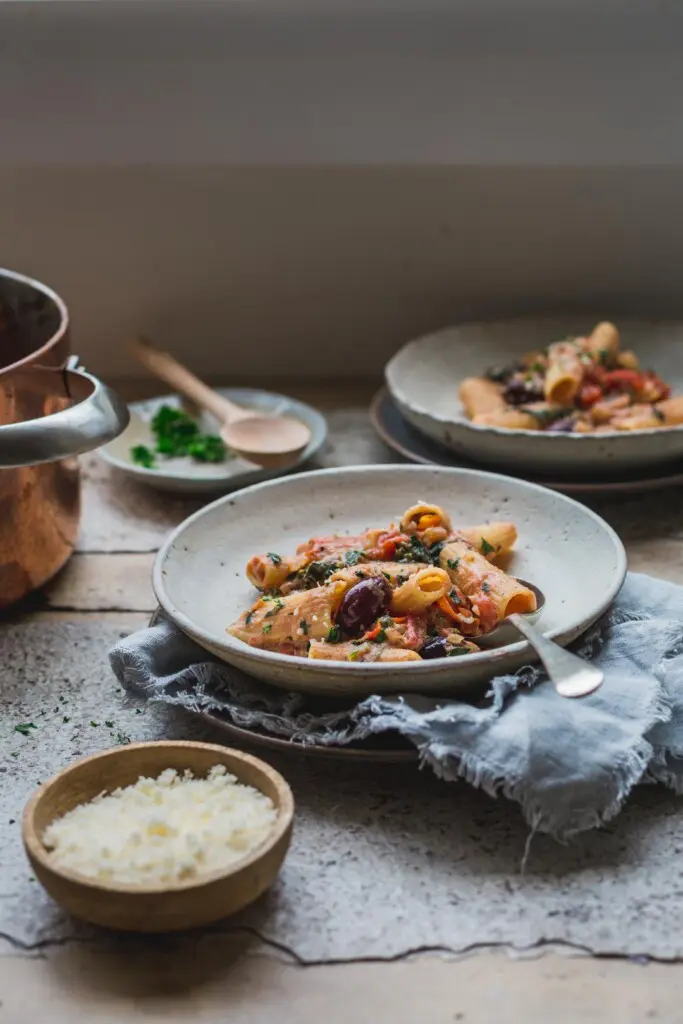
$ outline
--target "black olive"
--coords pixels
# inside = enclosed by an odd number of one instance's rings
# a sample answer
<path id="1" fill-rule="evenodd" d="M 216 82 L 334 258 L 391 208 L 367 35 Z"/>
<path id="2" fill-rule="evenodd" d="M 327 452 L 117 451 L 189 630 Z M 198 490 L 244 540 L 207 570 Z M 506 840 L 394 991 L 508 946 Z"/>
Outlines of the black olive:
<path id="1" fill-rule="evenodd" d="M 485 376 L 492 381 L 503 384 L 516 373 L 524 369 L 522 362 L 516 362 L 506 366 L 489 368 L 486 372 Z"/>
<path id="2" fill-rule="evenodd" d="M 542 400 L 544 396 L 542 387 L 539 381 L 534 378 L 512 378 L 503 391 L 503 396 L 508 404 L 515 406 L 523 405 L 532 402 Z"/>
<path id="3" fill-rule="evenodd" d="M 444 637 L 437 637 L 428 640 L 419 652 L 423 659 L 433 659 L 447 657 L 449 653 L 449 645 Z"/>
<path id="4" fill-rule="evenodd" d="M 359 582 L 349 589 L 342 600 L 337 614 L 336 621 L 345 637 L 350 638 L 357 637 L 370 628 L 380 616 L 388 610 L 392 595 L 392 589 L 388 581 L 382 577 L 370 577 Z"/>

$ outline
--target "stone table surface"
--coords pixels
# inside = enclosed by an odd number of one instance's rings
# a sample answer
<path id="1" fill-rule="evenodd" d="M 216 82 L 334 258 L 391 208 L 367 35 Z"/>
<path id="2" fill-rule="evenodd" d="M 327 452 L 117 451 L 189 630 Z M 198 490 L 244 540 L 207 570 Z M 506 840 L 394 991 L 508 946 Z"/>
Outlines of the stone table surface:
<path id="1" fill-rule="evenodd" d="M 338 1021 L 350 1014 L 361 1022 L 541 1021 L 680 1020 L 683 989 L 683 835 L 680 799 L 655 787 L 640 787 L 611 826 L 561 846 L 544 836 L 535 836 L 526 870 L 520 871 L 528 831 L 516 806 L 461 785 L 446 784 L 413 766 L 343 765 L 284 755 L 267 756 L 291 781 L 297 803 L 295 837 L 280 879 L 270 893 L 239 917 L 198 935 L 155 938 L 117 937 L 78 924 L 59 911 L 32 877 L 20 843 L 21 810 L 35 787 L 73 759 L 130 739 L 201 738 L 220 742 L 221 734 L 183 712 L 126 705 L 108 666 L 107 651 L 119 637 L 146 624 L 154 603 L 149 576 L 155 551 L 168 531 L 199 506 L 199 502 L 155 493 L 113 475 L 95 455 L 84 459 L 84 517 L 78 552 L 48 589 L 0 621 L 0 1022 L 118 1020 Z M 631 568 L 683 584 L 683 490 L 589 500 L 617 530 L 627 546 Z M 330 441 L 319 465 L 399 461 L 374 437 L 367 415 L 367 388 L 357 387 L 296 395 L 314 400 L 329 414 Z M 15 731 L 15 724 L 34 722 L 28 738 Z"/>

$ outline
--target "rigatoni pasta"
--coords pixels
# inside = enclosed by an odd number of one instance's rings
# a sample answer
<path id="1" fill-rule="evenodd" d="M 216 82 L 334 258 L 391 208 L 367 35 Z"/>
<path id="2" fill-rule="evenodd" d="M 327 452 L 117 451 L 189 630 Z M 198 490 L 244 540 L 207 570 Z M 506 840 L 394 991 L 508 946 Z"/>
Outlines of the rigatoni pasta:
<path id="1" fill-rule="evenodd" d="M 228 630 L 233 636 L 252 646 L 279 653 L 323 660 L 403 662 L 467 654 L 477 650 L 476 638 L 490 631 L 512 611 L 533 611 L 536 605 L 534 593 L 494 564 L 496 559 L 509 555 L 518 535 L 514 523 L 497 522 L 458 527 L 440 505 L 419 501 L 385 529 L 370 529 L 356 536 L 335 535 L 313 538 L 301 545 L 294 556 L 273 552 L 252 557 L 247 566 L 247 576 L 260 592 L 259 597 Z"/>
<path id="2" fill-rule="evenodd" d="M 465 413 L 476 426 L 494 428 L 586 434 L 613 431 L 646 430 L 683 424 L 683 397 L 670 399 L 670 387 L 651 370 L 642 370 L 636 353 L 621 350 L 619 331 L 614 324 L 606 321 L 597 324 L 589 335 L 553 342 L 543 351 L 530 353 L 507 367 L 489 370 L 482 378 L 467 378 L 460 387 L 460 397 Z"/>

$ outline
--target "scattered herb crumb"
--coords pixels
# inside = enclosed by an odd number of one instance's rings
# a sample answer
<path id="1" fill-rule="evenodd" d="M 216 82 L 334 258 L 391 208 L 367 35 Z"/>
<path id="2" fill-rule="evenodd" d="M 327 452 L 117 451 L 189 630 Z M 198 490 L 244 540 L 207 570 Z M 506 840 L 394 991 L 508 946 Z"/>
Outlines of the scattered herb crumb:
<path id="1" fill-rule="evenodd" d="M 448 568 L 454 571 L 457 570 L 459 563 L 460 559 L 458 558 L 447 561 Z"/>
<path id="2" fill-rule="evenodd" d="M 489 543 L 483 536 L 481 539 L 481 550 L 484 555 L 487 556 L 495 550 L 494 546 Z"/>
<path id="3" fill-rule="evenodd" d="M 139 714 L 137 715 L 143 714 L 143 710 L 139 708 L 136 708 L 135 710 L 135 714 Z"/>
<path id="4" fill-rule="evenodd" d="M 327 641 L 331 643 L 335 643 L 340 640 L 341 632 L 339 625 L 333 625 L 330 629 L 327 636 Z"/>
<path id="5" fill-rule="evenodd" d="M 125 745 L 131 743 L 131 737 L 124 733 L 119 731 L 116 735 L 116 742 L 120 745 Z"/>
<path id="6" fill-rule="evenodd" d="M 14 757 L 14 758 L 18 757 L 18 752 L 11 752 L 10 756 Z"/>
<path id="7" fill-rule="evenodd" d="M 262 633 L 265 634 L 270 633 L 272 629 L 272 624 L 267 624 L 262 627 Z"/>
<path id="8" fill-rule="evenodd" d="M 276 553 L 271 552 L 267 552 L 267 556 L 271 561 L 273 565 L 280 565 L 282 560 L 280 556 Z"/>
<path id="9" fill-rule="evenodd" d="M 63 715 L 63 723 L 65 724 L 70 722 L 71 720 L 71 718 L 70 717 L 65 715 L 64 717 Z"/>
<path id="10" fill-rule="evenodd" d="M 108 728 L 112 729 L 114 726 L 114 722 L 109 720 L 104 721 L 104 725 Z"/>
<path id="11" fill-rule="evenodd" d="M 26 737 L 30 735 L 30 729 L 37 729 L 37 727 L 34 723 L 30 722 L 31 723 L 22 723 L 14 726 L 14 731 Z"/>
<path id="12" fill-rule="evenodd" d="M 304 619 L 302 619 L 299 624 L 299 628 L 303 634 L 303 635 L 307 636 L 309 631 L 307 621 Z"/>
<path id="13" fill-rule="evenodd" d="M 490 585 L 487 581 L 483 581 L 481 586 L 482 592 L 486 593 L 490 592 Z"/>
<path id="14" fill-rule="evenodd" d="M 93 727 L 99 727 L 99 723 L 93 720 L 90 721 L 90 726 Z"/>

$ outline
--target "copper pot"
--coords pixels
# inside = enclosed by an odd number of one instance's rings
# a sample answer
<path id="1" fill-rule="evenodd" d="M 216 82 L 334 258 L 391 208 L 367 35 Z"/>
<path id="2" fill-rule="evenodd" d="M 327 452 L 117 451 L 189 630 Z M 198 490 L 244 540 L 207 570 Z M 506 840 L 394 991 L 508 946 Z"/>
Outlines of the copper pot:
<path id="1" fill-rule="evenodd" d="M 78 455 L 108 442 L 127 426 L 128 410 L 112 391 L 77 366 L 77 360 L 69 355 L 69 316 L 64 302 L 45 285 L 6 270 L 0 270 L 0 607 L 6 607 L 42 585 L 62 567 L 74 549 L 80 521 L 80 489 Z"/>

